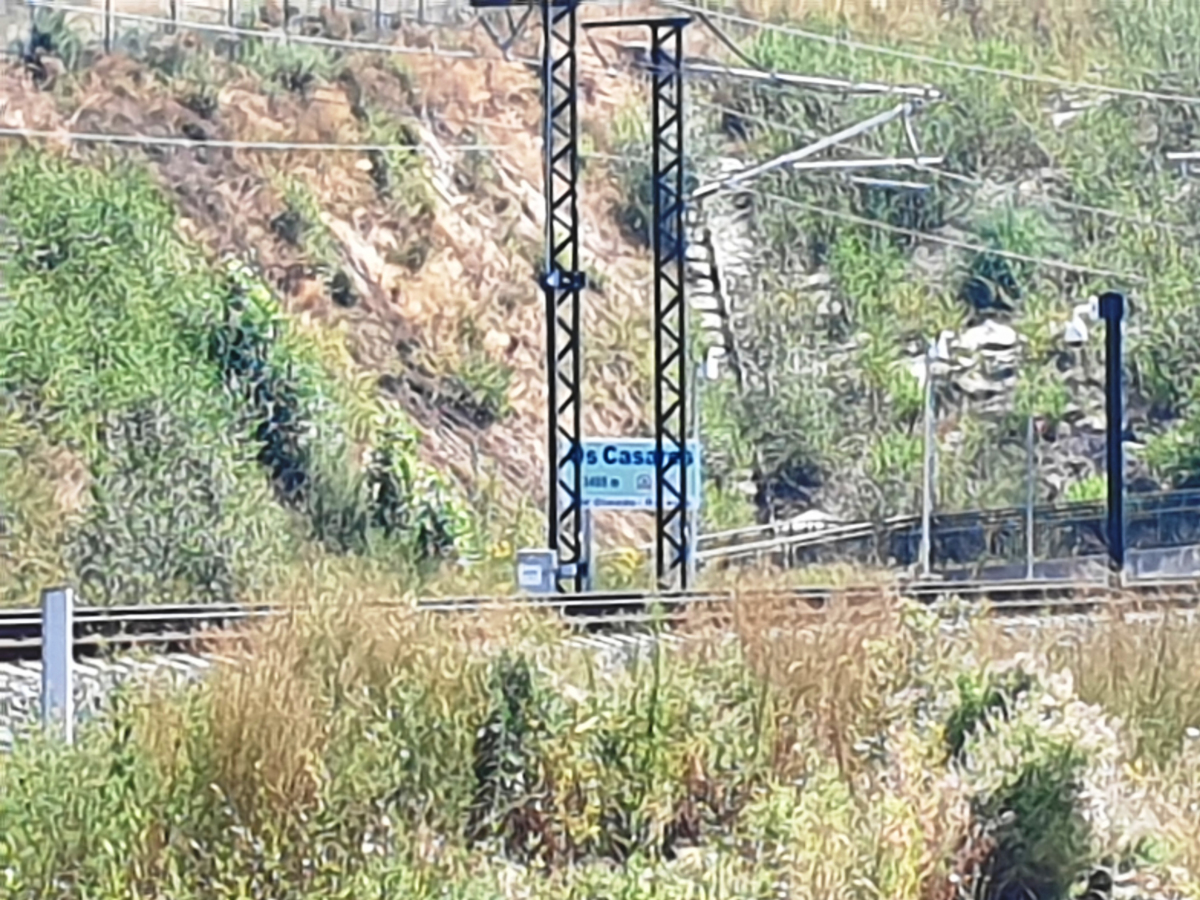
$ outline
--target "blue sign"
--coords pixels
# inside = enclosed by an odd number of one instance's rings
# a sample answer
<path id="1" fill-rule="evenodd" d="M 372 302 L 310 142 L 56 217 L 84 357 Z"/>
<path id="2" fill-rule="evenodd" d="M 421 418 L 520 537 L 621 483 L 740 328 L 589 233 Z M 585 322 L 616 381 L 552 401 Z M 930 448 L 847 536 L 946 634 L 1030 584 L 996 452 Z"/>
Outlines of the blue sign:
<path id="1" fill-rule="evenodd" d="M 656 504 L 657 447 L 655 439 L 592 439 L 583 441 L 582 502 L 584 507 L 595 509 L 654 509 Z M 693 441 L 688 443 L 686 464 L 688 488 L 687 508 L 700 508 L 701 460 L 700 445 Z M 679 465 L 676 461 L 668 474 L 668 485 L 679 486 Z M 670 506 L 672 494 L 666 493 L 663 502 Z"/>

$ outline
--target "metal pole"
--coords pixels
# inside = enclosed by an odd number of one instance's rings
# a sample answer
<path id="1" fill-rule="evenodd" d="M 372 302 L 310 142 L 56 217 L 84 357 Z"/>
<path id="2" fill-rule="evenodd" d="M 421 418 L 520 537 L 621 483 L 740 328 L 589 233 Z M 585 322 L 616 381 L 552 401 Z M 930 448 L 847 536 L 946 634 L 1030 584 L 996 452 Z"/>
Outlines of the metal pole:
<path id="1" fill-rule="evenodd" d="M 584 573 L 582 586 L 584 592 L 593 592 L 595 588 L 595 559 L 596 561 L 594 534 L 594 510 L 589 506 L 582 509 L 582 557 L 581 562 L 584 568 Z"/>
<path id="2" fill-rule="evenodd" d="M 227 0 L 226 11 L 226 25 L 231 29 L 235 28 L 238 24 L 238 13 L 236 0 Z M 235 60 L 238 58 L 241 39 L 237 34 L 231 31 L 229 34 L 229 55 L 231 60 Z M 286 7 L 286 0 L 283 6 Z"/>
<path id="3" fill-rule="evenodd" d="M 719 191 L 733 187 L 744 181 L 753 179 L 772 170 L 804 160 L 817 155 L 827 149 L 894 120 L 913 111 L 913 104 L 906 102 L 827 137 L 822 138 L 811 144 L 762 163 L 745 168 L 697 189 L 688 199 L 694 203 Z"/>
<path id="4" fill-rule="evenodd" d="M 1025 518 L 1026 542 L 1026 578 L 1031 581 L 1034 577 L 1035 555 L 1035 525 L 1034 516 L 1036 496 L 1036 442 L 1034 417 L 1031 412 L 1027 418 L 1026 445 L 1027 484 Z"/>
<path id="5" fill-rule="evenodd" d="M 42 715 L 44 728 L 54 730 L 68 744 L 73 743 L 74 729 L 73 657 L 73 621 L 74 595 L 72 589 L 64 587 L 44 591 L 42 598 Z"/>
<path id="6" fill-rule="evenodd" d="M 585 284 L 580 255 L 581 216 L 579 210 L 577 8 L 579 0 L 542 0 L 546 268 L 542 280 L 545 301 L 548 420 L 549 485 L 547 518 L 549 548 L 556 552 L 560 567 L 558 590 L 569 593 L 581 591 L 584 579 L 582 527 L 582 336 L 581 297 Z"/>
<path id="7" fill-rule="evenodd" d="M 929 578 L 931 574 L 932 543 L 931 524 L 933 501 L 933 470 L 935 449 L 933 367 L 934 344 L 930 342 L 926 348 L 924 369 L 925 377 L 924 441 L 920 557 L 920 570 L 922 577 Z"/>
<path id="8" fill-rule="evenodd" d="M 681 17 L 651 20 L 652 124 L 654 311 L 655 432 L 657 465 L 656 492 L 656 533 L 657 581 L 659 589 L 688 588 L 690 571 L 688 563 L 692 538 L 686 501 L 688 482 L 687 437 L 690 421 L 687 396 L 689 379 L 685 266 L 685 153 L 683 55 L 683 32 L 690 19 Z M 677 473 L 678 485 L 670 483 Z"/>
<path id="9" fill-rule="evenodd" d="M 646 26 L 650 28 L 651 118 L 652 229 L 654 341 L 653 345 L 655 432 L 655 532 L 656 578 L 658 589 L 687 588 L 691 580 L 695 519 L 688 507 L 688 433 L 692 425 L 688 394 L 693 373 L 688 361 L 688 310 L 686 301 L 685 168 L 685 94 L 683 74 L 684 29 L 691 21 L 687 16 L 643 19 L 608 19 L 586 24 L 585 28 Z"/>
<path id="10" fill-rule="evenodd" d="M 687 562 L 688 584 L 694 584 L 698 568 L 697 556 L 700 519 L 699 514 L 701 496 L 690 497 L 691 506 L 689 510 L 689 531 L 691 538 L 687 547 Z M 691 393 L 692 405 L 691 442 L 699 449 L 701 442 L 701 417 L 700 413 L 701 397 L 701 388 L 703 380 L 703 363 L 697 363 L 693 368 L 693 383 Z M 702 493 L 703 485 L 698 483 L 698 490 Z"/>
<path id="11" fill-rule="evenodd" d="M 1123 482 L 1124 470 L 1123 442 L 1122 322 L 1124 314 L 1124 295 L 1116 292 L 1107 292 L 1099 298 L 1099 314 L 1106 324 L 1106 394 L 1107 528 L 1110 565 L 1113 577 L 1119 584 L 1124 572 L 1125 558 L 1125 527 Z"/>

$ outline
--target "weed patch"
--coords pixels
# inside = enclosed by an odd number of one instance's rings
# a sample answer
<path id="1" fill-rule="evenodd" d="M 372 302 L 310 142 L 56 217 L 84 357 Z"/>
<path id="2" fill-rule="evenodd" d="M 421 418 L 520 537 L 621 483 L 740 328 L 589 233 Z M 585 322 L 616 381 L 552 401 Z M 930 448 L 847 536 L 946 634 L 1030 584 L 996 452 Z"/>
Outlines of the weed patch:
<path id="1" fill-rule="evenodd" d="M 1107 628 L 1157 641 L 1160 625 L 1112 624 L 1073 634 L 1080 656 L 1054 658 L 1064 636 L 1053 629 L 1021 638 L 1035 652 L 1012 656 L 1013 635 L 971 615 L 953 622 L 923 610 L 882 606 L 855 615 L 780 626 L 783 606 L 738 604 L 733 619 L 691 622 L 686 643 L 607 663 L 565 642 L 549 617 L 499 613 L 453 620 L 355 601 L 323 602 L 223 643 L 224 665 L 198 689 L 124 695 L 108 716 L 87 727 L 73 750 L 35 742 L 0 760 L 0 874 L 9 896 L 117 897 L 133 891 L 181 896 L 356 896 L 401 887 L 411 896 L 621 896 L 632 897 L 745 896 L 947 898 L 1063 897 L 1109 878 L 1181 899 L 1194 889 L 1195 767 L 1179 717 L 1159 758 L 1135 754 L 1142 716 L 1117 717 L 1127 701 L 1095 681 L 1086 659 L 1112 638 Z M 1158 697 L 1171 710 L 1189 688 L 1183 683 Z M 1151 687 L 1129 668 L 1128 684 Z"/>

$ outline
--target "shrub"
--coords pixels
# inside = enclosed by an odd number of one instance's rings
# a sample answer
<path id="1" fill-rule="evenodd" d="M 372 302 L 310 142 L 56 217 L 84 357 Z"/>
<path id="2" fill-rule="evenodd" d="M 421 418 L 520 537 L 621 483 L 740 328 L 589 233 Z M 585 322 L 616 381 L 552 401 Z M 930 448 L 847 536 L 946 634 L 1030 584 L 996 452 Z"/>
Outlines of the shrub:
<path id="1" fill-rule="evenodd" d="M 1158 875 L 1164 896 L 1179 897 L 1179 877 L 1161 864 L 1177 838 L 1194 839 L 1194 753 L 1163 769 L 1133 766 L 1119 725 L 1098 709 L 1077 702 L 1070 681 L 1009 653 L 1015 639 L 971 616 L 948 622 L 934 612 L 910 608 L 869 619 L 840 617 L 778 629 L 785 606 L 737 603 L 734 643 L 695 617 L 691 643 L 602 656 L 566 644 L 553 620 L 508 614 L 450 618 L 370 605 L 370 595 L 340 587 L 340 600 L 313 604 L 215 647 L 226 660 L 195 690 L 127 694 L 108 717 L 84 726 L 75 749 L 31 742 L 0 758 L 0 888 L 11 897 L 373 897 L 394 888 L 414 898 L 616 896 L 636 899 L 711 896 L 940 900 L 951 897 L 1060 896 L 1085 877 L 1100 885 L 1104 872 L 1145 883 Z M 947 764 L 948 737 L 962 735 L 962 752 Z M 1073 634 L 1084 652 L 1095 652 L 1093 631 Z M 1034 639 L 1038 651 L 1062 642 L 1049 633 Z M 1151 668 L 1126 668 L 1143 688 Z"/>
<path id="2" fill-rule="evenodd" d="M 94 468 L 91 512 L 70 537 L 66 553 L 80 591 L 90 603 L 212 602 L 233 600 L 260 576 L 271 543 L 267 528 L 285 526 L 281 519 L 272 520 L 261 512 L 265 495 L 252 489 L 236 448 L 210 441 L 212 437 L 166 404 L 150 402 L 113 416 L 101 425 L 101 454 Z"/>
<path id="3" fill-rule="evenodd" d="M 959 704 L 952 713 L 946 736 L 952 750 L 956 746 L 977 821 L 992 842 L 993 850 L 979 875 L 987 880 L 992 896 L 1003 897 L 1017 890 L 1034 897 L 1064 897 L 1074 884 L 1087 881 L 1098 866 L 1137 865 L 1140 852 L 1160 827 L 1152 810 L 1127 775 L 1128 749 L 1119 726 L 1100 709 L 1077 700 L 1070 671 L 1051 674 L 1028 659 L 1015 661 L 1007 671 L 988 673 L 975 685 L 960 680 Z"/>
<path id="4" fill-rule="evenodd" d="M 226 598 L 260 587 L 271 570 L 294 561 L 310 537 L 332 553 L 379 554 L 397 561 L 443 557 L 466 530 L 453 486 L 416 460 L 417 437 L 406 425 L 402 441 L 390 425 L 375 426 L 380 402 L 331 339 L 299 331 L 258 276 L 241 264 L 227 261 L 223 272 L 175 235 L 175 213 L 147 175 L 125 164 L 80 165 L 43 153 L 21 152 L 6 163 L 0 196 L 17 249 L 4 269 L 11 301 L 0 307 L 0 395 L 52 444 L 78 454 L 92 474 L 92 508 L 69 538 L 68 557 L 83 588 L 99 602 L 127 599 Z M 385 514 L 369 494 L 386 470 L 405 506 Z M 368 474 L 359 451 L 376 449 L 376 469 Z M 269 484 L 277 504 L 263 494 Z"/>

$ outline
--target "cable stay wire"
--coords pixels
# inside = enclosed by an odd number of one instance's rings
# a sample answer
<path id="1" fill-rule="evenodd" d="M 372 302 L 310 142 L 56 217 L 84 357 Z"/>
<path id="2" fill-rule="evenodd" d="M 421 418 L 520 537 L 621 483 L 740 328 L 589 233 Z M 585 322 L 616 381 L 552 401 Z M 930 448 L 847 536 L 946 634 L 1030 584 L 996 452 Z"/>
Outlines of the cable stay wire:
<path id="1" fill-rule="evenodd" d="M 1163 230 L 1190 237 L 1196 237 L 1198 233 L 1196 229 L 1147 217 L 1133 215 L 1109 208 L 1079 203 L 1048 195 L 1042 198 L 1048 203 L 1066 210 L 1100 216 L 1144 228 Z M 692 102 L 693 108 L 707 109 L 757 124 L 781 133 L 808 139 L 812 136 L 803 129 L 720 104 L 697 100 Z M 896 165 L 926 172 L 939 178 L 979 187 L 986 187 L 993 183 L 981 178 L 970 176 L 898 157 Z M 852 148 L 855 152 L 868 156 L 881 155 L 874 151 L 857 146 Z M 843 145 L 842 149 L 852 149 Z"/>
<path id="2" fill-rule="evenodd" d="M 1200 96 L 1144 90 L 1090 82 L 1082 82 L 1055 76 L 1004 69 L 940 57 L 811 31 L 794 26 L 772 23 L 737 14 L 704 9 L 685 0 L 661 0 L 663 5 L 678 10 L 756 29 L 841 48 L 856 52 L 880 55 L 958 71 L 1067 89 L 1188 105 L 1200 105 Z"/>
<path id="3" fill-rule="evenodd" d="M 822 216 L 841 219 L 864 227 L 964 250 L 1073 273 L 1114 279 L 1137 284 L 1147 284 L 1150 280 L 1147 276 L 1097 267 L 1068 261 L 1014 252 L 893 225 L 845 211 L 822 207 L 772 192 L 750 187 L 737 188 L 739 192 L 746 193 Z"/>

